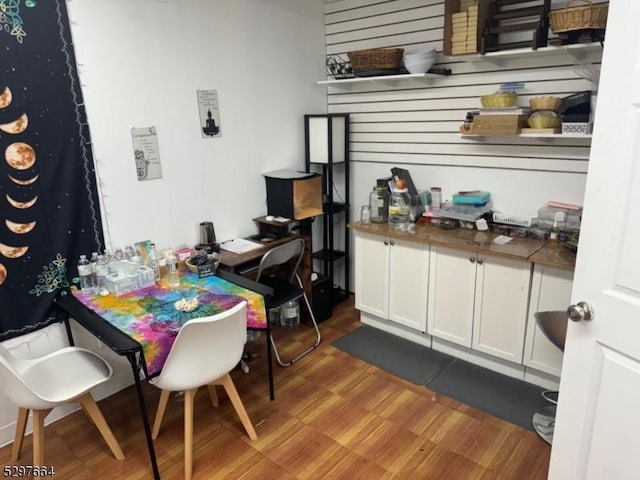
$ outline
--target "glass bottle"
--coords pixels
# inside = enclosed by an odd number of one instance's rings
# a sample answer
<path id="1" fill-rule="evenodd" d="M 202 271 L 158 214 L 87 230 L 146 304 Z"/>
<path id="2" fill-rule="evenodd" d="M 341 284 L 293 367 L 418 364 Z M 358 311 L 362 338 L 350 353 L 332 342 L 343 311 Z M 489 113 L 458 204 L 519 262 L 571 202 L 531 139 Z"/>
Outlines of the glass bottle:
<path id="1" fill-rule="evenodd" d="M 389 223 L 393 224 L 393 228 L 397 230 L 404 231 L 406 230 L 411 222 L 410 217 L 410 212 L 409 208 L 410 204 L 410 198 L 407 187 L 400 189 L 396 187 L 393 187 L 389 203 L 389 210 L 388 219 Z"/>
<path id="2" fill-rule="evenodd" d="M 389 199 L 389 191 L 386 184 L 381 185 L 377 184 L 373 189 L 369 197 L 369 204 L 371 211 L 371 222 L 376 223 L 385 223 L 388 221 Z"/>
<path id="3" fill-rule="evenodd" d="M 82 290 L 90 290 L 93 286 L 93 273 L 91 265 L 89 261 L 86 257 L 86 255 L 81 255 L 77 266 L 78 274 L 80 278 L 80 286 Z"/>
<path id="4" fill-rule="evenodd" d="M 167 276 L 167 280 L 169 287 L 173 289 L 178 288 L 180 284 L 180 280 L 178 260 L 172 248 L 166 259 Z"/>

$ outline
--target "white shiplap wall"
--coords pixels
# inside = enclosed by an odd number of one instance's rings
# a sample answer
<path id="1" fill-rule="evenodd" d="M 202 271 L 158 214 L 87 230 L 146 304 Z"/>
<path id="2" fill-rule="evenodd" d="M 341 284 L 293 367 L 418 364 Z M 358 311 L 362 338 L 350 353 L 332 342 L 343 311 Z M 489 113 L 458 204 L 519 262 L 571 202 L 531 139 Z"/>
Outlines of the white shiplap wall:
<path id="1" fill-rule="evenodd" d="M 527 84 L 519 96 L 518 105 L 527 106 L 530 98 L 542 95 L 566 96 L 576 92 L 593 89 L 594 85 L 580 75 L 586 64 L 599 68 L 602 50 L 591 51 L 578 60 L 569 54 L 527 56 L 507 60 L 498 65 L 487 61 L 470 62 L 441 56 L 444 19 L 444 0 L 343 0 L 325 5 L 327 55 L 342 54 L 353 50 L 379 47 L 434 48 L 441 54 L 435 66 L 450 68 L 454 74 L 431 81 L 410 79 L 391 86 L 375 82 L 362 82 L 326 87 L 329 113 L 351 113 L 351 218 L 358 219 L 360 206 L 368 202 L 368 195 L 378 177 L 389 176 L 391 167 L 398 166 L 408 169 L 418 189 L 441 186 L 445 200 L 458 190 L 479 189 L 491 191 L 496 210 L 535 217 L 538 209 L 549 199 L 581 204 L 588 165 L 589 141 L 585 139 L 540 140 L 511 137 L 488 137 L 481 141 L 460 138 L 458 131 L 467 111 L 481 107 L 479 96 L 495 92 L 501 83 L 518 81 Z M 564 6 L 564 2 L 552 2 L 553 8 Z"/>

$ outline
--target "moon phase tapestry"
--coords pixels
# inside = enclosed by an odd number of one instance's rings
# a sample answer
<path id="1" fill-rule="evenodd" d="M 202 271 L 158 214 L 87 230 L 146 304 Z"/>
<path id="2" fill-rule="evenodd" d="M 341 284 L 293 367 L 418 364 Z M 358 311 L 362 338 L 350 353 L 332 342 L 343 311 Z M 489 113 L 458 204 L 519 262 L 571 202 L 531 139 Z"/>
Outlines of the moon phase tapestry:
<path id="1" fill-rule="evenodd" d="M 104 240 L 89 132 L 76 66 L 65 0 L 40 1 L 2 0 L 3 9 L 0 21 L 0 341 L 36 330 L 63 318 L 53 302 L 56 293 L 72 284 L 72 279 L 77 276 L 77 262 L 80 255 L 104 249 Z"/>

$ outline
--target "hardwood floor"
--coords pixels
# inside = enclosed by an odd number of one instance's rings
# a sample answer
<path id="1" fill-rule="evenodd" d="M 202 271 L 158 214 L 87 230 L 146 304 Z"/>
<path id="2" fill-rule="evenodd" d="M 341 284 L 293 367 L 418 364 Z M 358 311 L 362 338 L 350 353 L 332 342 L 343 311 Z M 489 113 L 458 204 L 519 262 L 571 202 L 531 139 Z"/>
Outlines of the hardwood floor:
<path id="1" fill-rule="evenodd" d="M 264 354 L 264 337 L 247 345 L 248 349 L 261 355 L 251 361 L 248 375 L 236 368 L 231 374 L 258 433 L 258 440 L 250 441 L 222 389 L 218 390 L 220 408 L 212 408 L 205 388 L 197 393 L 194 418 L 194 479 L 275 480 L 312 479 L 436 479 L 440 480 L 501 479 L 546 479 L 550 449 L 536 434 L 388 374 L 331 346 L 333 341 L 360 325 L 352 299 L 335 306 L 333 317 L 320 324 L 323 339 L 319 348 L 289 368 L 274 367 L 277 400 L 269 401 Z M 152 476 L 134 388 L 130 387 L 98 403 L 126 456 L 126 460 L 116 461 L 84 413 L 79 410 L 45 428 L 45 464 L 55 466 L 56 478 L 66 480 L 95 479 L 146 479 Z M 155 446 L 162 480 L 183 478 L 183 411 L 179 396 L 172 396 Z M 302 327 L 290 333 L 294 341 L 279 349 L 282 357 L 301 342 L 313 343 L 314 333 L 311 328 Z M 144 385 L 152 422 L 160 394 L 152 385 Z M 32 464 L 31 439 L 29 435 L 24 442 L 20 464 Z M 0 448 L 0 465 L 10 465 L 11 444 Z"/>

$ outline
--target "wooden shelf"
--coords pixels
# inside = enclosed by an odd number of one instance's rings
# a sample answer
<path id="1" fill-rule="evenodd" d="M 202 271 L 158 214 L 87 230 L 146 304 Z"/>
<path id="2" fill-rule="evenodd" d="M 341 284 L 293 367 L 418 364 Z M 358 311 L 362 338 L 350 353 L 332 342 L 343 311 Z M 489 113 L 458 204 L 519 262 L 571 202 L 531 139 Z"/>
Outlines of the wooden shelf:
<path id="1" fill-rule="evenodd" d="M 591 140 L 592 136 L 591 134 L 564 134 L 560 133 L 552 134 L 545 134 L 526 133 L 522 134 L 472 134 L 459 134 L 460 138 L 474 140 L 478 140 L 488 137 L 519 138 L 555 139 Z"/>
<path id="2" fill-rule="evenodd" d="M 388 86 L 395 86 L 399 81 L 412 80 L 423 82 L 430 82 L 438 78 L 443 78 L 443 75 L 428 73 L 424 73 L 412 74 L 407 74 L 387 75 L 381 76 L 359 77 L 345 79 L 317 81 L 317 85 L 321 85 L 345 88 L 350 88 L 353 84 L 364 83 L 379 83 Z"/>
<path id="3" fill-rule="evenodd" d="M 484 55 L 478 53 L 474 54 L 449 56 L 447 58 L 451 61 L 476 62 L 487 62 L 499 65 L 503 64 L 506 60 L 535 56 L 569 55 L 576 60 L 580 60 L 589 53 L 593 52 L 602 51 L 602 45 L 598 42 L 587 43 L 542 47 L 535 50 L 528 48 L 521 48 L 487 53 Z"/>

